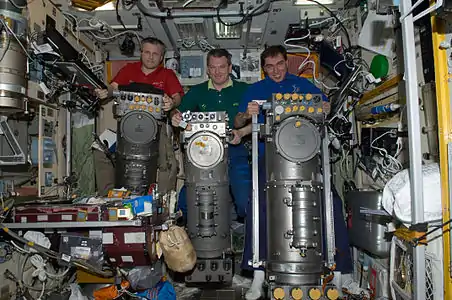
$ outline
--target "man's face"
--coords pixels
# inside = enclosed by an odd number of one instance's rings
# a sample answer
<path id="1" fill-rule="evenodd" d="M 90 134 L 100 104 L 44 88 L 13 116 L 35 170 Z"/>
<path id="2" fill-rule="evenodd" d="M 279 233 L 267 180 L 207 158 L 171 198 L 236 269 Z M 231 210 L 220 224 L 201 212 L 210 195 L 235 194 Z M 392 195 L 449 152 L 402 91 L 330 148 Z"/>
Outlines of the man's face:
<path id="1" fill-rule="evenodd" d="M 142 47 L 141 58 L 142 63 L 145 68 L 148 69 L 155 69 L 160 65 L 163 60 L 163 50 L 161 46 L 148 43 L 144 43 Z"/>
<path id="2" fill-rule="evenodd" d="M 228 64 L 228 61 L 226 57 L 210 57 L 210 58 L 208 62 L 208 68 L 207 73 L 214 84 L 219 85 L 221 85 L 227 83 L 229 79 L 229 74 L 231 73 L 232 69 L 232 65 Z"/>
<path id="3" fill-rule="evenodd" d="M 264 70 L 265 72 L 270 78 L 271 79 L 276 82 L 280 82 L 284 79 L 286 74 L 288 70 L 288 65 L 282 54 L 278 54 L 277 56 L 265 58 Z"/>

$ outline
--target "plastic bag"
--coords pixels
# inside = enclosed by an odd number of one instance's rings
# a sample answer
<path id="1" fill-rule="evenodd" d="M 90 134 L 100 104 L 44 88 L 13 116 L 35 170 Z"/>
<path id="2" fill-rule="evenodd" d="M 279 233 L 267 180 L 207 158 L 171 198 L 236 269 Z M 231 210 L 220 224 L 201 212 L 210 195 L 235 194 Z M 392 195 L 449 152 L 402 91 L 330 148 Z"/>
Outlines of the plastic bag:
<path id="1" fill-rule="evenodd" d="M 154 288 L 150 289 L 147 290 L 140 293 L 135 293 L 135 296 L 141 297 L 145 299 L 152 300 L 176 300 L 176 293 L 174 288 L 170 282 L 164 279 L 162 279 Z"/>
<path id="2" fill-rule="evenodd" d="M 159 240 L 166 264 L 167 264 L 168 268 L 176 272 L 184 273 L 193 269 L 196 263 L 197 258 L 196 253 L 190 240 L 187 234 L 184 229 L 178 226 L 173 225 L 166 231 L 161 232 Z"/>
<path id="3" fill-rule="evenodd" d="M 78 284 L 74 283 L 70 285 L 71 290 L 71 294 L 69 298 L 69 300 L 88 300 L 88 298 L 82 294 L 81 290 Z"/>
<path id="4" fill-rule="evenodd" d="M 151 288 L 155 286 L 160 280 L 162 276 L 162 270 L 161 265 L 157 264 L 153 267 L 148 266 L 138 267 L 133 268 L 135 269 L 130 270 L 127 276 L 127 280 L 130 282 L 131 286 L 134 290 L 142 290 Z"/>

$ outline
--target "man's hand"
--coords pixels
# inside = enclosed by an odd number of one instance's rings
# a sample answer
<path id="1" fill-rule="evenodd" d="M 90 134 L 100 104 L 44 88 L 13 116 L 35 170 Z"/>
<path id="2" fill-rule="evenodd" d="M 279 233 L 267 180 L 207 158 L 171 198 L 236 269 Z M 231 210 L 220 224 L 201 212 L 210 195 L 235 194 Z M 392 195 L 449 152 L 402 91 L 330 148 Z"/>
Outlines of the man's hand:
<path id="1" fill-rule="evenodd" d="M 234 127 L 237 128 L 241 128 L 247 124 L 252 117 L 252 115 L 258 115 L 259 113 L 259 105 L 257 102 L 251 101 L 253 102 L 249 102 L 247 108 L 246 112 L 239 112 L 236 116 L 234 120 Z"/>
<path id="2" fill-rule="evenodd" d="M 171 97 L 166 94 L 165 94 L 163 98 L 163 110 L 167 112 L 173 109 L 174 108 L 175 102 Z"/>
<path id="3" fill-rule="evenodd" d="M 241 132 L 238 130 L 234 130 L 236 129 L 232 130 L 233 138 L 229 143 L 235 145 L 239 144 L 241 142 L 242 136 Z"/>
<path id="4" fill-rule="evenodd" d="M 245 113 L 248 119 L 251 118 L 252 115 L 258 115 L 259 113 L 259 105 L 258 103 L 253 101 L 254 102 L 249 102 L 248 105 L 247 109 Z"/>
<path id="5" fill-rule="evenodd" d="M 180 124 L 182 120 L 182 114 L 180 112 L 176 112 L 172 117 L 171 120 L 173 126 L 175 127 L 179 127 Z"/>
<path id="6" fill-rule="evenodd" d="M 103 100 L 107 98 L 108 96 L 108 90 L 106 89 L 95 89 L 94 91 L 96 96 L 101 100 Z"/>

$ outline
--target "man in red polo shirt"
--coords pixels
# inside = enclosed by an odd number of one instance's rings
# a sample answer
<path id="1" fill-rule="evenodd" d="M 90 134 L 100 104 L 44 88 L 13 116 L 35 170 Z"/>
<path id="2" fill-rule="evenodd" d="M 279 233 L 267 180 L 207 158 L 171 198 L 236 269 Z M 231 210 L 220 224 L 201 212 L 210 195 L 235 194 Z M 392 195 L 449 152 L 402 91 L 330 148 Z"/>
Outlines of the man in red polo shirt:
<path id="1" fill-rule="evenodd" d="M 111 82 L 107 90 L 96 90 L 95 92 L 100 99 L 104 99 L 111 97 L 113 90 L 117 90 L 120 85 L 127 85 L 133 83 L 140 83 L 149 84 L 164 91 L 165 95 L 163 101 L 163 109 L 167 112 L 180 105 L 181 99 L 183 95 L 183 89 L 174 71 L 161 66 L 165 53 L 165 45 L 158 39 L 150 37 L 142 40 L 141 45 L 141 57 L 140 62 L 130 63 L 123 67 Z M 173 149 L 172 139 L 167 133 L 171 131 L 163 126 L 160 137 L 159 156 L 159 187 L 161 192 L 165 193 L 171 190 L 175 190 L 177 171 L 177 164 Z M 99 168 L 96 167 L 96 172 L 103 173 L 96 176 L 98 187 L 98 191 L 104 194 L 111 188 L 114 183 L 114 172 L 109 172 L 105 170 L 105 164 L 99 161 Z"/>

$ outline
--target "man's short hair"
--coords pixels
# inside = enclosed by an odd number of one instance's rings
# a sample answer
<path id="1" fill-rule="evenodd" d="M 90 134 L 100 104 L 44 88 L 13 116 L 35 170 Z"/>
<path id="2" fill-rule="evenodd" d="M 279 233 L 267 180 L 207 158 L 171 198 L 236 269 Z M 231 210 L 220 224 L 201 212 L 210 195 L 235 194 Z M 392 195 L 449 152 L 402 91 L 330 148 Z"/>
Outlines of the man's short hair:
<path id="1" fill-rule="evenodd" d="M 154 37 L 146 37 L 148 38 L 144 38 L 141 42 L 141 48 L 143 48 L 143 45 L 146 44 L 158 45 L 161 46 L 163 54 L 166 52 L 166 47 L 164 43 L 159 39 Z"/>
<path id="2" fill-rule="evenodd" d="M 264 68 L 265 64 L 265 59 L 269 57 L 274 57 L 278 55 L 282 55 L 284 58 L 284 60 L 287 60 L 287 50 L 281 45 L 274 45 L 265 49 L 261 54 L 261 67 Z"/>
<path id="3" fill-rule="evenodd" d="M 219 48 L 217 49 L 213 49 L 208 52 L 207 57 L 207 63 L 209 63 L 211 57 L 221 58 L 222 57 L 226 57 L 229 66 L 230 65 L 232 64 L 232 60 L 231 62 L 232 55 L 225 49 Z"/>

